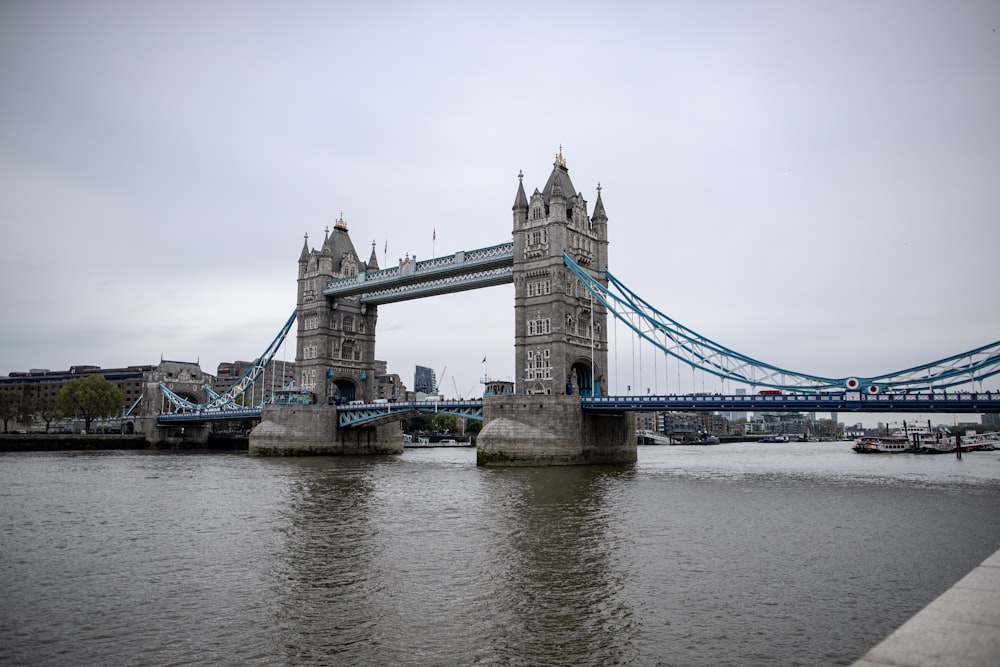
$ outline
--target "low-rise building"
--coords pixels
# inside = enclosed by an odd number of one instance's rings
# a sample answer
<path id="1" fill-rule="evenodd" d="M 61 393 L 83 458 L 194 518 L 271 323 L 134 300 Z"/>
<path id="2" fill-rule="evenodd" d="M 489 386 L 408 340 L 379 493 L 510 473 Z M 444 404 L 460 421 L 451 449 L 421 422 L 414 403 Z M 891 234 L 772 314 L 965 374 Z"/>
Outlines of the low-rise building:
<path id="1" fill-rule="evenodd" d="M 12 372 L 7 376 L 0 376 L 0 391 L 4 392 L 9 400 L 55 400 L 66 383 L 73 379 L 91 376 L 101 376 L 118 386 L 123 396 L 123 411 L 128 412 L 142 397 L 146 374 L 156 367 L 152 365 L 140 365 L 106 369 L 93 365 L 76 365 L 66 370 L 54 371 L 47 369 L 34 369 L 24 372 Z"/>

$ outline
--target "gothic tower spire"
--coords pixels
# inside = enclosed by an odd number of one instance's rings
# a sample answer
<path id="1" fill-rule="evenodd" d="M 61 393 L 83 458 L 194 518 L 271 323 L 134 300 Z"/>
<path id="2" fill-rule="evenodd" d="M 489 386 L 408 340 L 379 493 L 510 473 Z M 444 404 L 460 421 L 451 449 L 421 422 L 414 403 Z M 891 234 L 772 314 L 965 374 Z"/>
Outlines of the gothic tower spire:
<path id="1" fill-rule="evenodd" d="M 606 285 L 607 240 L 603 223 L 592 225 L 584 197 L 573 187 L 561 146 L 546 184 L 541 191 L 536 189 L 524 207 L 515 202 L 514 249 L 515 321 L 515 371 L 518 377 L 515 392 L 533 394 L 601 394 L 606 389 L 607 357 L 607 309 L 590 297 L 589 293 L 564 263 L 564 253 L 599 282 Z M 596 217 L 607 220 L 599 192 Z M 523 184 L 519 184 L 518 194 L 523 193 Z"/>

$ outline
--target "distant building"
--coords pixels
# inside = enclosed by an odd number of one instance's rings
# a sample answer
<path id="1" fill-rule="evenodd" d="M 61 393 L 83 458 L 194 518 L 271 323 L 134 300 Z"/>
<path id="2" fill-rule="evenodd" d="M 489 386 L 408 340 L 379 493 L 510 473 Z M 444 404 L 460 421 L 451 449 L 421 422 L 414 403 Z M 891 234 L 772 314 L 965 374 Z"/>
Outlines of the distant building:
<path id="1" fill-rule="evenodd" d="M 435 371 L 431 368 L 420 366 L 415 366 L 414 385 L 414 393 L 432 394 L 436 392 L 437 384 Z"/>
<path id="2" fill-rule="evenodd" d="M 91 365 L 77 365 L 63 371 L 53 371 L 46 369 L 32 369 L 26 372 L 12 372 L 7 376 L 0 377 L 0 389 L 13 399 L 55 399 L 65 384 L 75 378 L 91 376 L 101 376 L 118 386 L 123 396 L 123 410 L 127 411 L 142 397 L 145 375 L 156 367 L 152 365 L 142 365 L 105 369 Z"/>
<path id="3" fill-rule="evenodd" d="M 658 414 L 655 412 L 636 412 L 632 413 L 637 431 L 655 431 L 657 427 Z"/>
<path id="4" fill-rule="evenodd" d="M 162 360 L 157 365 L 141 365 L 106 369 L 92 365 L 73 366 L 64 371 L 53 371 L 46 369 L 33 369 L 27 372 L 11 372 L 9 376 L 0 377 L 0 389 L 9 399 L 54 401 L 65 384 L 77 377 L 100 376 L 117 385 L 123 395 L 122 416 L 133 422 L 141 418 L 152 417 L 171 408 L 160 390 L 161 384 L 184 399 L 203 403 L 208 399 L 204 387 L 213 385 L 215 377 L 202 371 L 198 363 Z"/>
<path id="5" fill-rule="evenodd" d="M 147 417 L 152 417 L 163 412 L 170 412 L 174 410 L 168 399 L 160 390 L 161 384 L 178 396 L 193 403 L 206 403 L 210 399 L 206 387 L 212 387 L 215 377 L 202 371 L 199 362 L 174 361 L 161 359 L 160 363 L 144 374 L 145 384 L 142 414 Z"/>
<path id="6" fill-rule="evenodd" d="M 268 399 L 272 394 L 288 386 L 296 378 L 296 366 L 294 362 L 274 360 L 266 367 L 252 390 L 253 395 L 248 402 L 256 404 Z M 253 369 L 255 362 L 245 361 L 221 362 L 217 367 L 217 374 L 212 385 L 213 390 L 221 394 L 227 391 Z"/>
<path id="7" fill-rule="evenodd" d="M 657 431 L 683 439 L 688 436 L 692 436 L 703 433 L 717 436 L 728 435 L 729 431 L 727 419 L 717 414 L 693 412 L 658 412 L 656 417 L 657 423 Z"/>
<path id="8" fill-rule="evenodd" d="M 405 400 L 407 392 L 407 388 L 398 374 L 391 374 L 387 373 L 376 377 L 375 386 L 375 398 L 396 401 Z"/>
<path id="9" fill-rule="evenodd" d="M 747 430 L 748 434 L 771 435 L 802 436 L 809 433 L 809 421 L 806 416 L 800 413 L 763 413 L 754 415 L 753 419 L 748 422 Z"/>

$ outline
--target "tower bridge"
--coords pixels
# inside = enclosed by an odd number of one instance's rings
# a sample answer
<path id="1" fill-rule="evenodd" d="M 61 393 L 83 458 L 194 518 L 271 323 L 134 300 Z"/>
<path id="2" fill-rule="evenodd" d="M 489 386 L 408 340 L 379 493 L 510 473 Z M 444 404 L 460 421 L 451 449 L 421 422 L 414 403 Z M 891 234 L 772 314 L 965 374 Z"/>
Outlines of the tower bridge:
<path id="1" fill-rule="evenodd" d="M 510 396 L 483 397 L 481 412 L 484 425 L 479 437 L 478 454 L 480 464 L 610 463 L 636 460 L 636 438 L 624 410 L 584 414 L 579 397 L 605 393 L 608 351 L 606 307 L 577 276 L 583 273 L 591 284 L 607 287 L 608 220 L 599 188 L 592 208 L 573 184 L 560 149 L 546 184 L 528 195 L 520 173 L 513 207 L 511 240 L 493 246 L 423 261 L 408 256 L 395 267 L 379 268 L 374 243 L 367 262 L 357 254 L 342 214 L 317 249 L 310 249 L 307 236 L 299 258 L 296 316 L 298 320 L 296 362 L 300 389 L 314 398 L 309 404 L 263 405 L 260 425 L 251 433 L 250 452 L 258 454 L 319 453 L 389 453 L 403 450 L 399 422 L 383 423 L 380 415 L 364 420 L 372 425 L 360 428 L 347 416 L 352 410 L 334 407 L 355 401 L 370 402 L 374 396 L 375 346 L 378 307 L 398 301 L 503 284 L 514 284 L 514 354 L 519 376 L 517 395 L 533 397 L 529 405 Z"/>
<path id="2" fill-rule="evenodd" d="M 751 411 L 995 412 L 1000 408 L 1000 395 L 982 391 L 982 381 L 1000 373 L 1000 341 L 937 361 L 881 376 L 822 377 L 791 371 L 750 358 L 695 333 L 647 303 L 608 270 L 608 219 L 598 184 L 593 208 L 573 185 L 560 149 L 545 185 L 528 195 L 520 173 L 512 209 L 511 240 L 487 247 L 420 261 L 408 255 L 393 267 L 379 268 L 374 243 L 367 262 L 357 254 L 342 214 L 317 248 L 310 248 L 307 235 L 298 260 L 296 309 L 283 330 L 244 378 L 224 395 L 213 395 L 209 406 L 178 402 L 176 415 L 161 415 L 161 424 L 197 423 L 248 416 L 261 419 L 250 436 L 250 452 L 257 455 L 398 453 L 403 450 L 400 417 L 421 410 L 445 411 L 484 421 L 476 446 L 480 465 L 579 464 L 629 462 L 636 458 L 636 436 L 627 412 L 640 410 Z M 375 343 L 378 308 L 398 301 L 513 283 L 515 394 L 466 401 L 427 403 L 375 403 Z M 608 396 L 608 315 L 665 356 L 723 380 L 750 387 L 749 395 Z M 297 324 L 296 384 L 284 392 L 285 399 L 261 405 L 243 405 L 236 401 L 268 363 L 293 322 Z"/>

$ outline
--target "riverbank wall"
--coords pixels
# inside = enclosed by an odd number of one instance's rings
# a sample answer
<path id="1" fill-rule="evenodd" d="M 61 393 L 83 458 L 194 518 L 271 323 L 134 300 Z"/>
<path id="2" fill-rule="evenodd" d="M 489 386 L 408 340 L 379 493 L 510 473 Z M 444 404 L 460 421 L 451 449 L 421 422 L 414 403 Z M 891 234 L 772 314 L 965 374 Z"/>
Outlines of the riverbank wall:
<path id="1" fill-rule="evenodd" d="M 197 443 L 182 441 L 150 444 L 142 434 L 126 435 L 73 434 L 0 434 L 0 452 L 88 451 L 107 450 L 204 450 L 247 451 L 249 440 L 245 437 L 211 437 L 204 443 Z"/>

